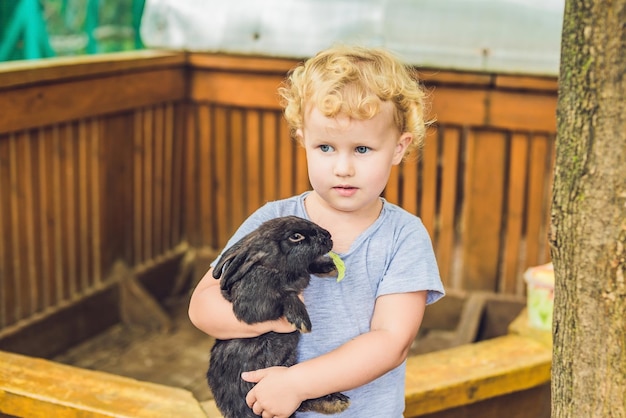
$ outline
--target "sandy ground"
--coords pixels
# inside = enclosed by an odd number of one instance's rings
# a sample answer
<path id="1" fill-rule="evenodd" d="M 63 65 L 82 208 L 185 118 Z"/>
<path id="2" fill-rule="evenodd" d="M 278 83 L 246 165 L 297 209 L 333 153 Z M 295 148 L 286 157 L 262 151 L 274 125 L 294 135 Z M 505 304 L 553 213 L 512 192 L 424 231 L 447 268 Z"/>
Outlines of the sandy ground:
<path id="1" fill-rule="evenodd" d="M 190 322 L 187 316 L 187 298 L 170 301 L 166 307 L 174 321 L 175 326 L 168 332 L 151 332 L 144 329 L 130 328 L 121 324 L 117 324 L 101 334 L 79 345 L 56 357 L 55 361 L 84 368 L 112 373 L 141 380 L 187 389 L 200 401 L 212 398 L 204 377 L 208 366 L 209 353 L 214 340 L 196 329 Z"/>

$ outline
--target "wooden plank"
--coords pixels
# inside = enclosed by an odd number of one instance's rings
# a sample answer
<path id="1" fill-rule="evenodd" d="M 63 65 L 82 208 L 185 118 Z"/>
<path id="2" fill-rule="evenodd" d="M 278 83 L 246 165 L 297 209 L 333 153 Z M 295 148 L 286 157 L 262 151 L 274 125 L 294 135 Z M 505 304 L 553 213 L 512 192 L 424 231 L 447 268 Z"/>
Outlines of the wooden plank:
<path id="1" fill-rule="evenodd" d="M 24 267 L 22 271 L 24 275 L 21 282 L 23 299 L 22 298 L 23 316 L 29 316 L 37 313 L 37 301 L 39 297 L 39 287 L 37 282 L 38 266 L 35 261 L 36 257 L 35 253 L 37 250 L 39 240 L 35 241 L 34 226 L 35 219 L 34 196 L 35 192 L 34 183 L 34 169 L 32 159 L 32 138 L 29 132 L 18 135 L 18 143 L 17 168 L 19 169 L 18 190 L 18 197 L 21 204 L 20 210 L 22 213 L 21 221 L 23 221 L 20 248 L 21 257 Z"/>
<path id="2" fill-rule="evenodd" d="M 72 251 L 72 240 L 69 234 L 69 230 L 70 226 L 68 216 L 74 216 L 73 207 L 69 206 L 71 201 L 67 195 L 72 188 L 71 183 L 67 180 L 69 175 L 71 175 L 71 149 L 68 151 L 68 126 L 64 125 L 60 126 L 56 126 L 53 131 L 54 151 L 53 159 L 54 177 L 54 189 L 56 193 L 54 204 L 54 211 L 57 222 L 54 241 L 55 245 L 57 261 L 57 289 L 58 301 L 69 300 L 72 291 L 71 284 L 73 281 L 72 271 L 70 268 L 70 256 L 69 252 Z"/>
<path id="3" fill-rule="evenodd" d="M 537 135 L 533 135 L 530 144 L 528 190 L 527 214 L 526 223 L 526 264 L 524 268 L 542 264 L 546 261 L 543 257 L 545 253 L 542 246 L 546 244 L 547 238 L 547 230 L 544 224 L 547 218 L 546 213 L 548 209 L 548 205 L 546 201 L 548 196 L 548 186 L 551 180 L 551 174 L 547 169 L 549 162 L 548 145 L 548 141 L 545 136 Z"/>
<path id="4" fill-rule="evenodd" d="M 279 187 L 279 183 L 284 174 L 280 170 L 280 157 L 279 153 L 280 135 L 276 114 L 273 112 L 263 112 L 261 121 L 262 125 L 262 168 L 263 188 L 261 204 L 278 199 L 280 198 Z"/>
<path id="5" fill-rule="evenodd" d="M 514 75 L 498 74 L 494 76 L 495 80 L 494 85 L 499 88 L 503 88 L 525 90 L 537 90 L 556 94 L 558 89 L 558 84 L 557 77 L 538 77 L 519 75 Z"/>
<path id="6" fill-rule="evenodd" d="M 523 229 L 526 198 L 529 136 L 524 134 L 516 133 L 511 136 L 509 158 L 508 181 L 506 189 L 507 199 L 505 218 L 505 233 L 503 245 L 503 260 L 502 273 L 498 291 L 502 293 L 519 294 L 524 290 L 519 288 L 518 278 L 520 271 L 521 244 L 523 240 Z"/>
<path id="7" fill-rule="evenodd" d="M 22 224 L 20 215 L 24 213 L 19 208 L 19 181 L 17 168 L 19 155 L 18 148 L 19 139 L 15 135 L 11 135 L 9 139 L 9 164 L 10 170 L 9 174 L 11 195 L 10 198 L 10 214 L 11 240 L 13 269 L 13 291 L 14 309 L 11 313 L 15 322 L 24 316 L 24 303 L 23 286 L 25 274 L 24 275 L 22 254 L 20 246 L 22 240 L 20 228 Z"/>
<path id="8" fill-rule="evenodd" d="M 426 144 L 423 149 L 421 164 L 421 189 L 420 216 L 433 241 L 435 238 L 435 223 L 437 204 L 437 191 L 439 187 L 438 180 L 438 174 L 439 142 L 436 131 L 429 127 L 427 133 Z"/>
<path id="9" fill-rule="evenodd" d="M 190 201 L 180 209 L 184 219 L 185 236 L 192 246 L 201 246 L 205 228 L 210 228 L 201 217 L 208 216 L 212 212 L 208 207 L 205 211 L 207 215 L 204 215 L 202 207 L 205 203 L 202 199 L 209 196 L 199 193 L 205 181 L 201 170 L 207 167 L 211 167 L 211 162 L 202 158 L 204 154 L 200 147 L 202 142 L 211 140 L 210 128 L 211 122 L 209 110 L 205 106 L 186 105 L 186 111 L 184 117 L 185 130 L 184 141 L 180 146 L 184 147 L 183 157 L 185 169 L 183 174 L 182 194 Z M 206 167 L 199 166 L 202 160 Z"/>
<path id="10" fill-rule="evenodd" d="M 164 142 L 165 138 L 164 127 L 164 105 L 159 105 L 154 107 L 154 172 L 151 181 L 151 186 L 153 189 L 153 211 L 154 215 L 153 230 L 153 246 L 155 255 L 162 254 L 167 248 L 164 247 L 162 242 L 164 233 L 163 228 L 163 189 L 165 180 L 164 171 Z"/>
<path id="11" fill-rule="evenodd" d="M 215 107 L 215 157 L 214 161 L 215 165 L 215 188 L 213 192 L 215 196 L 216 208 L 215 212 L 216 220 L 217 242 L 220 249 L 225 245 L 231 233 L 230 229 L 230 211 L 229 190 L 232 184 L 229 174 L 229 157 L 227 143 L 227 113 L 225 109 L 221 107 Z"/>
<path id="12" fill-rule="evenodd" d="M 92 163 L 94 167 L 91 174 L 94 187 L 91 194 L 94 201 L 94 211 L 98 212 L 98 220 L 93 219 L 93 229 L 100 232 L 100 246 L 95 255 L 96 259 L 95 264 L 101 264 L 100 268 L 94 268 L 101 282 L 105 279 L 104 275 L 113 265 L 116 260 L 121 259 L 131 265 L 134 261 L 134 254 L 139 254 L 134 237 L 140 235 L 141 225 L 137 220 L 139 216 L 135 211 L 135 203 L 139 196 L 133 192 L 141 185 L 141 180 L 135 170 L 135 162 L 139 160 L 140 149 L 137 143 L 138 117 L 135 112 L 125 112 L 96 119 L 93 123 L 97 125 L 93 132 L 97 132 L 97 144 L 93 149 Z"/>
<path id="13" fill-rule="evenodd" d="M 554 132 L 556 128 L 556 93 L 504 91 L 496 90 L 472 89 L 444 85 L 437 87 L 432 97 L 432 107 L 431 112 L 440 124 L 454 124 L 470 126 L 486 126 L 500 129 L 515 130 L 533 130 L 549 132 Z"/>
<path id="14" fill-rule="evenodd" d="M 30 261 L 33 265 L 30 270 L 31 278 L 31 284 L 37 287 L 35 291 L 33 303 L 34 312 L 39 313 L 44 311 L 46 307 L 44 302 L 46 287 L 44 283 L 47 279 L 45 270 L 46 266 L 43 262 L 43 249 L 45 245 L 41 235 L 44 228 L 41 222 L 42 218 L 41 215 L 43 211 L 41 178 L 40 173 L 45 168 L 38 165 L 40 149 L 41 130 L 32 130 L 29 136 L 29 142 L 31 150 L 31 154 L 30 158 L 32 170 L 31 177 L 32 188 L 31 211 L 31 218 L 32 224 L 28 229 L 29 241 L 31 241 L 33 248 Z"/>
<path id="15" fill-rule="evenodd" d="M 171 247 L 173 247 L 183 240 L 185 236 L 184 232 L 185 224 L 182 205 L 178 203 L 190 198 L 190 196 L 185 195 L 185 190 L 183 185 L 184 179 L 183 173 L 185 168 L 184 162 L 185 156 L 185 146 L 190 140 L 188 131 L 189 127 L 186 122 L 186 115 L 191 112 L 191 107 L 187 102 L 179 103 L 175 103 L 174 120 L 174 136 L 173 153 L 172 196 L 172 222 Z"/>
<path id="16" fill-rule="evenodd" d="M 11 286 L 8 278 L 9 274 L 8 250 L 7 245 L 10 238 L 8 230 L 9 223 L 5 216 L 8 218 L 6 202 L 10 200 L 9 193 L 9 187 L 6 181 L 9 177 L 8 170 L 8 147 L 9 143 L 6 136 L 0 134 L 0 201 L 5 202 L 4 204 L 0 204 L 0 237 L 4 237 L 0 241 L 0 289 L 4 290 L 0 296 L 0 329 L 9 325 L 9 302 L 12 298 L 11 292 Z"/>
<path id="17" fill-rule="evenodd" d="M 245 123 L 244 143 L 243 147 L 245 152 L 245 178 L 243 188 L 246 199 L 245 217 L 249 215 L 261 205 L 262 200 L 261 196 L 263 191 L 261 186 L 265 183 L 265 179 L 262 175 L 261 164 L 264 157 L 262 151 L 262 142 L 266 141 L 261 135 L 261 115 L 254 109 L 249 109 L 244 113 Z"/>
<path id="18" fill-rule="evenodd" d="M 162 209 L 162 223 L 163 233 L 161 239 L 161 246 L 164 251 L 171 248 L 176 244 L 172 240 L 172 207 L 177 204 L 172 195 L 174 177 L 173 166 L 173 161 L 175 130 L 175 111 L 173 103 L 167 103 L 164 107 L 164 123 L 163 128 L 164 132 L 163 139 L 164 143 L 163 150 L 163 200 L 161 205 Z"/>
<path id="19" fill-rule="evenodd" d="M 428 86 L 437 85 L 435 86 L 450 84 L 460 86 L 468 86 L 486 88 L 493 84 L 493 74 L 477 73 L 458 71 L 447 71 L 439 69 L 418 69 L 418 74 L 421 81 Z"/>
<path id="20" fill-rule="evenodd" d="M 454 333 L 451 343 L 451 347 L 474 343 L 478 338 L 484 311 L 488 300 L 491 294 L 486 292 L 472 292 L 469 295 L 463 307 L 460 318 Z"/>
<path id="21" fill-rule="evenodd" d="M 399 203 L 403 208 L 413 214 L 422 216 L 418 208 L 419 200 L 419 196 L 423 194 L 423 178 L 420 174 L 419 166 L 421 161 L 418 160 L 423 158 L 422 154 L 419 155 L 411 156 L 404 160 L 398 168 L 394 172 L 397 177 L 396 179 L 394 175 L 394 183 L 396 191 L 391 193 L 395 194 L 395 201 Z"/>
<path id="22" fill-rule="evenodd" d="M 19 294 L 18 285 L 20 277 L 20 272 L 16 257 L 17 235 L 15 213 L 17 207 L 14 189 L 16 175 L 15 158 L 15 136 L 12 134 L 4 137 L 0 145 L 0 182 L 3 193 L 3 198 L 2 211 L 4 215 L 3 223 L 4 225 L 2 239 L 6 255 L 4 259 L 5 272 L 3 284 L 3 299 L 4 322 L 8 325 L 13 324 L 20 319 L 18 296 Z"/>
<path id="23" fill-rule="evenodd" d="M 448 418 L 466 418 L 470 417 L 491 418 L 500 418 L 504 417 L 511 418 L 551 418 L 551 397 L 550 382 L 529 388 L 496 396 L 477 402 L 459 406 L 449 409 L 428 414 L 421 414 L 417 416 L 411 416 L 405 415 L 404 418 Z"/>
<path id="24" fill-rule="evenodd" d="M 556 93 L 557 86 L 556 77 L 490 74 L 461 71 L 448 71 L 439 69 L 417 68 L 420 81 L 428 85 L 438 85 L 445 84 L 462 85 L 487 88 L 494 85 L 509 88 L 522 89 L 549 90 Z M 275 74 L 285 74 L 297 64 L 299 60 L 268 57 L 239 56 L 224 54 L 190 53 L 187 62 L 194 70 L 202 69 L 225 70 L 240 72 L 255 72 Z"/>
<path id="25" fill-rule="evenodd" d="M 278 150 L 279 160 L 278 169 L 275 174 L 278 185 L 279 198 L 286 198 L 295 193 L 295 161 L 294 144 L 296 140 L 292 138 L 286 122 L 284 119 L 280 119 L 279 129 Z"/>
<path id="26" fill-rule="evenodd" d="M 231 109 L 229 112 L 229 134 L 226 140 L 229 147 L 229 156 L 228 163 L 229 167 L 228 174 L 232 183 L 233 187 L 229 188 L 229 198 L 228 202 L 229 208 L 232 214 L 228 227 L 228 236 L 232 235 L 246 217 L 247 205 L 247 187 L 245 183 L 245 171 L 247 170 L 245 156 L 245 148 L 246 146 L 244 138 L 245 132 L 244 125 L 244 111 L 239 109 Z"/>
<path id="27" fill-rule="evenodd" d="M 88 187 L 93 185 L 89 184 L 88 166 L 89 160 L 88 153 L 88 148 L 90 140 L 85 119 L 78 121 L 76 142 L 77 154 L 77 188 L 76 192 L 77 196 L 77 241 L 78 283 L 79 291 L 83 291 L 89 288 L 89 280 L 90 276 L 89 267 L 89 249 L 90 243 L 88 237 L 90 233 L 89 222 L 89 198 Z"/>
<path id="28" fill-rule="evenodd" d="M 407 364 L 406 389 L 405 397 L 406 401 L 405 416 L 412 417 L 474 403 L 499 396 L 535 387 L 549 382 L 552 354 L 548 347 L 531 339 L 511 335 L 408 358 Z"/>
<path id="29" fill-rule="evenodd" d="M 215 233 L 212 207 L 213 203 L 212 194 L 212 185 L 214 180 L 213 167 L 213 146 L 214 142 L 211 137 L 212 131 L 212 116 L 209 106 L 201 105 L 198 110 L 197 124 L 199 137 L 197 143 L 198 150 L 193 152 L 189 158 L 195 166 L 190 166 L 189 169 L 198 172 L 197 179 L 195 175 L 193 180 L 194 188 L 189 197 L 195 197 L 199 203 L 198 210 L 200 211 L 191 219 L 196 219 L 200 221 L 201 236 L 199 240 L 196 237 L 196 245 L 211 243 L 214 238 L 212 235 Z"/>
<path id="30" fill-rule="evenodd" d="M 141 381 L 111 374 L 74 367 L 41 359 L 0 351 L 0 360 L 3 366 L 0 370 L 0 414 L 7 414 L 11 416 L 98 417 L 152 417 L 177 416 L 205 418 L 206 416 L 191 393 L 183 389 Z"/>
<path id="31" fill-rule="evenodd" d="M 284 75 L 240 73 L 221 71 L 210 71 L 198 70 L 191 73 L 190 78 L 190 97 L 192 101 L 218 104 L 224 106 L 271 109 L 278 110 L 280 108 L 277 90 L 284 79 Z"/>
<path id="32" fill-rule="evenodd" d="M 151 259 L 154 255 L 152 236 L 153 236 L 154 214 L 153 188 L 154 162 L 154 114 L 152 108 L 145 108 L 142 112 L 142 143 L 143 147 L 142 162 L 142 168 L 143 170 L 141 179 L 142 207 L 141 217 L 143 222 L 143 236 L 141 237 L 143 249 L 141 261 L 144 262 Z"/>
<path id="33" fill-rule="evenodd" d="M 306 155 L 304 147 L 303 147 L 296 143 L 292 143 L 292 147 L 295 147 L 296 163 L 295 169 L 296 179 L 295 184 L 296 188 L 293 194 L 299 194 L 311 189 L 311 186 L 309 182 L 308 175 Z"/>
<path id="34" fill-rule="evenodd" d="M 548 144 L 548 150 L 549 154 L 548 159 L 549 162 L 548 167 L 549 176 L 548 181 L 548 186 L 545 199 L 547 206 L 545 213 L 544 225 L 546 225 L 546 242 L 544 254 L 544 259 L 547 263 L 551 260 L 551 253 L 549 239 L 551 228 L 551 213 L 552 195 L 554 182 L 554 178 L 556 159 L 556 151 L 555 147 L 556 139 L 556 133 L 547 134 Z"/>
<path id="35" fill-rule="evenodd" d="M 89 119 L 91 130 L 91 146 L 89 158 L 89 165 L 90 169 L 89 176 L 91 186 L 90 195 L 91 211 L 90 218 L 92 262 L 92 285 L 98 286 L 102 284 L 103 275 L 102 266 L 101 211 L 101 188 L 104 175 L 100 167 L 102 126 L 97 119 Z"/>
<path id="36" fill-rule="evenodd" d="M 441 192 L 437 239 L 435 243 L 436 255 L 442 279 L 446 286 L 451 286 L 453 282 L 452 277 L 453 271 L 452 267 L 456 244 L 456 240 L 458 193 L 458 174 L 460 159 L 461 137 L 461 130 L 443 125 L 441 139 L 442 143 L 441 170 Z"/>
<path id="37" fill-rule="evenodd" d="M 64 155 L 62 161 L 62 180 L 64 183 L 63 187 L 65 192 L 63 201 L 66 205 L 62 205 L 65 223 L 65 240 L 67 248 L 65 252 L 66 262 L 66 274 L 67 280 L 65 288 L 65 298 L 70 299 L 77 297 L 80 289 L 78 271 L 78 262 L 77 257 L 78 253 L 77 246 L 78 225 L 77 224 L 77 206 L 78 208 L 77 196 L 76 135 L 74 125 L 65 123 L 61 138 L 62 148 Z"/>
<path id="38" fill-rule="evenodd" d="M 230 54 L 195 53 L 191 52 L 188 57 L 187 64 L 191 66 L 193 70 L 218 70 L 238 72 L 266 73 L 273 74 L 284 75 L 297 64 L 298 60 L 256 56 L 241 56 Z"/>
<path id="39" fill-rule="evenodd" d="M 63 244 L 63 224 L 64 218 L 62 210 L 62 199 L 61 158 L 62 152 L 61 148 L 60 127 L 56 125 L 52 127 L 52 188 L 55 192 L 53 196 L 52 211 L 54 220 L 53 237 L 53 242 L 55 265 L 54 283 L 55 299 L 57 303 L 64 299 L 64 263 L 66 247 Z"/>
<path id="40" fill-rule="evenodd" d="M 498 258 L 500 250 L 500 230 L 502 214 L 503 201 L 505 158 L 505 140 L 500 132 L 472 132 L 468 137 L 467 145 L 466 166 L 464 193 L 462 257 L 464 274 L 462 287 L 467 290 L 496 290 L 498 273 Z"/>
<path id="41" fill-rule="evenodd" d="M 34 135 L 34 147 L 36 150 L 35 166 L 37 166 L 37 201 L 36 205 L 39 209 L 36 229 L 38 230 L 40 245 L 40 252 L 38 256 L 38 262 L 40 269 L 40 273 L 37 277 L 38 281 L 37 285 L 40 289 L 40 304 L 37 310 L 42 311 L 51 306 L 54 300 L 53 286 L 54 274 L 51 238 L 53 234 L 53 225 L 54 220 L 51 211 L 51 196 L 56 192 L 51 185 L 52 174 L 50 169 L 51 141 L 50 132 L 43 129 L 38 129 Z M 0 236 L 3 236 L 1 228 L 2 217 L 0 212 Z M 1 244 L 0 245 L 0 254 L 2 253 Z M 0 259 L 0 265 L 3 263 Z"/>
<path id="42" fill-rule="evenodd" d="M 483 89 L 476 89 L 462 88 L 450 86 L 438 86 L 432 96 L 431 108 L 430 112 L 440 124 L 468 126 L 482 126 L 486 125 L 487 111 L 486 105 L 489 92 Z"/>
<path id="43" fill-rule="evenodd" d="M 4 350 L 41 357 L 53 356 L 73 345 L 102 331 L 119 321 L 119 315 L 115 290 L 110 287 L 106 287 L 93 293 L 86 295 L 72 303 L 59 303 L 49 308 L 44 315 L 32 316 L 24 319 L 20 322 L 0 330 L 0 350 Z"/>
<path id="44" fill-rule="evenodd" d="M 143 155 L 145 146 L 143 136 L 144 136 L 142 111 L 138 109 L 134 112 L 133 135 L 133 192 L 133 223 L 134 227 L 133 242 L 133 265 L 140 264 L 143 260 L 144 247 L 142 238 L 145 226 L 142 214 L 143 212 L 143 188 L 143 166 L 144 160 Z"/>
<path id="45" fill-rule="evenodd" d="M 506 91 L 494 91 L 489 94 L 489 104 L 487 117 L 488 125 L 499 128 L 513 130 L 556 132 L 556 95 L 552 93 L 540 94 L 542 93 L 534 93 Z"/>
<path id="46" fill-rule="evenodd" d="M 91 79 L 77 79 L 49 85 L 28 87 L 7 90 L 0 94 L 0 109 L 8 109 L 0 113 L 0 126 L 3 132 L 7 132 L 41 126 L 137 108 L 174 100 L 181 100 L 185 93 L 185 88 L 182 70 L 174 69 L 162 69 L 137 73 L 119 74 L 114 77 Z M 89 94 L 76 94 L 76 92 L 89 92 Z"/>
<path id="47" fill-rule="evenodd" d="M 399 165 L 397 166 L 393 166 L 391 170 L 389 179 L 383 193 L 384 198 L 391 203 L 398 205 L 402 203 L 400 194 L 401 188 L 401 180 L 403 173 L 403 165 Z"/>
<path id="48" fill-rule="evenodd" d="M 45 59 L 2 62 L 0 66 L 0 89 L 15 88 L 19 86 L 44 84 L 74 79 L 90 77 L 94 78 L 110 76 L 121 73 L 135 72 L 163 68 L 173 68 L 182 67 L 186 62 L 185 53 L 146 49 L 142 50 L 114 53 L 65 57 L 57 57 Z"/>

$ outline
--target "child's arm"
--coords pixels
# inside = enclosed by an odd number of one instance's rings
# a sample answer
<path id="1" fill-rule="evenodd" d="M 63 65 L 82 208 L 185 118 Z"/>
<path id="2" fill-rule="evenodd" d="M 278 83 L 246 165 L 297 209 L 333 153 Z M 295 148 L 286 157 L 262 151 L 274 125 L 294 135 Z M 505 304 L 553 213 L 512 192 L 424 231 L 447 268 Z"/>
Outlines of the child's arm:
<path id="1" fill-rule="evenodd" d="M 404 361 L 421 324 L 426 304 L 427 291 L 385 295 L 377 299 L 371 323 L 371 331 L 357 337 L 329 353 L 288 368 L 270 368 L 245 374 L 245 380 L 259 383 L 248 393 L 246 401 L 256 414 L 264 410 L 271 416 L 289 416 L 303 400 L 319 397 L 330 393 L 348 390 L 370 382 L 398 366 Z M 341 321 L 342 317 L 335 320 Z"/>
<path id="2" fill-rule="evenodd" d="M 207 334 L 219 339 L 245 338 L 254 337 L 270 331 L 281 332 L 292 332 L 296 329 L 284 318 L 276 320 L 253 324 L 247 324 L 237 319 L 233 313 L 232 304 L 223 297 L 219 286 L 220 281 L 213 278 L 212 274 L 213 268 L 211 268 L 198 283 L 191 296 L 188 313 L 191 322 L 199 329 Z"/>

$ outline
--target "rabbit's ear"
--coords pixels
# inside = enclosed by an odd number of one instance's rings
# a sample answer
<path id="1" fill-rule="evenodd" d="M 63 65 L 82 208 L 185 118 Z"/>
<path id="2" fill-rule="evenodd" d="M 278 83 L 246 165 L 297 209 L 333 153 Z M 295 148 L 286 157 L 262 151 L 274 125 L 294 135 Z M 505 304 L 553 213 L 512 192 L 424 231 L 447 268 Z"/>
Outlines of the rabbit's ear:
<path id="1" fill-rule="evenodd" d="M 229 292 L 234 284 L 244 278 L 253 268 L 257 264 L 263 260 L 268 254 L 264 252 L 257 252 L 253 254 L 248 253 L 242 249 L 224 271 L 221 280 L 221 289 L 225 291 Z"/>
<path id="2" fill-rule="evenodd" d="M 243 245 L 236 244 L 225 252 L 213 271 L 214 278 L 219 279 L 221 276 L 221 289 L 227 292 L 230 292 L 231 287 L 237 282 L 245 277 L 255 265 L 263 260 L 269 253 L 262 251 L 249 250 Z"/>
<path id="3" fill-rule="evenodd" d="M 224 270 L 228 270 L 232 263 L 231 263 L 242 251 L 242 246 L 241 242 L 237 242 L 232 246 L 223 254 L 213 270 L 212 274 L 215 279 L 219 279 L 225 272 Z"/>

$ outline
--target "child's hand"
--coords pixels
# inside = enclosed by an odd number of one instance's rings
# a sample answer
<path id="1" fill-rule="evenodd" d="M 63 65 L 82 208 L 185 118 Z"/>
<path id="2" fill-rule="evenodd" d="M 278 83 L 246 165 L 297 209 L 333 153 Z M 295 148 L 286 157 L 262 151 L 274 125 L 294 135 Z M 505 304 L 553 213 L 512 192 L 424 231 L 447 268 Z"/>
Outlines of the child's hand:
<path id="1" fill-rule="evenodd" d="M 257 383 L 248 393 L 246 397 L 246 402 L 255 414 L 267 418 L 287 418 L 291 416 L 299 406 L 302 401 L 294 391 L 294 384 L 288 378 L 288 368 L 279 366 L 242 373 L 242 379 L 252 383 Z"/>
<path id="2" fill-rule="evenodd" d="M 291 323 L 284 317 L 282 317 L 273 321 L 268 321 L 267 324 L 271 329 L 264 331 L 265 332 L 272 331 L 278 333 L 290 333 L 296 331 L 296 327 Z"/>

